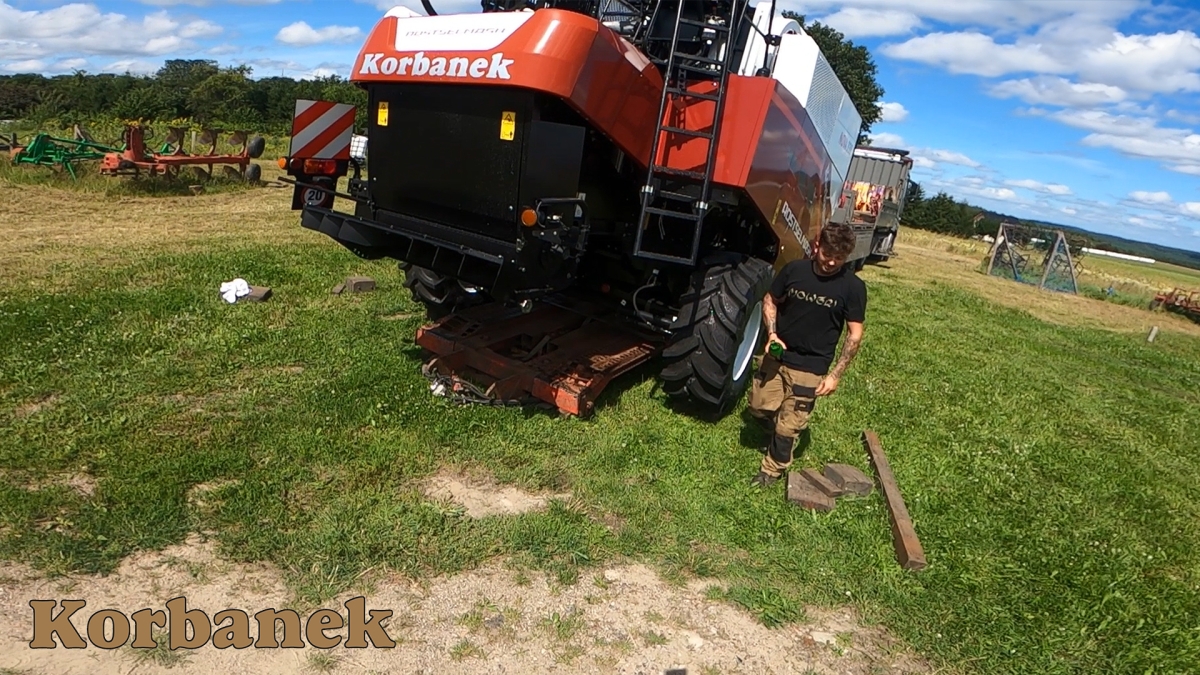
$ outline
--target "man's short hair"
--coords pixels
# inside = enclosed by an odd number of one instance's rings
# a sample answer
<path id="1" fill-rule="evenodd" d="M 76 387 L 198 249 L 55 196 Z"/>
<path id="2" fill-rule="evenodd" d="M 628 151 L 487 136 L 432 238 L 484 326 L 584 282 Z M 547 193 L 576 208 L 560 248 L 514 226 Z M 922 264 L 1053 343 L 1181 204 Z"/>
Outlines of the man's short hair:
<path id="1" fill-rule="evenodd" d="M 820 248 L 829 256 L 843 259 L 848 257 L 853 251 L 856 245 L 856 236 L 853 230 L 847 223 L 828 223 L 822 230 L 819 237 Z"/>

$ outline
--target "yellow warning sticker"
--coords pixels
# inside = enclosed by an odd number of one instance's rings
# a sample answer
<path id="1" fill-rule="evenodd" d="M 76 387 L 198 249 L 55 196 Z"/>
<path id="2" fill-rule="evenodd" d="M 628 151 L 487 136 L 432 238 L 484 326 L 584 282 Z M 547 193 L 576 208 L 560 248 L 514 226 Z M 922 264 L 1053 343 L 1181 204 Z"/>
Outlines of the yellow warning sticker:
<path id="1" fill-rule="evenodd" d="M 502 114 L 500 138 L 507 141 L 512 141 L 515 137 L 515 112 L 505 111 Z"/>
<path id="2" fill-rule="evenodd" d="M 378 126 L 388 126 L 388 102 L 379 102 L 378 107 Z"/>

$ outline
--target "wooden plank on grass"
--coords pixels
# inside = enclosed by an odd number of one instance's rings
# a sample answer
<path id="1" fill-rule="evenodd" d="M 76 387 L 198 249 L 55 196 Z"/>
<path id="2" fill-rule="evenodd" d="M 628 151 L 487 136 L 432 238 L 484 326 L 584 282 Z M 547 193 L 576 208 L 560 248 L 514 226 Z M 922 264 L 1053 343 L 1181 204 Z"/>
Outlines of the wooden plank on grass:
<path id="1" fill-rule="evenodd" d="M 927 566 L 926 560 L 900 491 L 877 434 L 871 430 L 864 430 L 863 439 L 871 463 L 873 467 L 887 506 L 892 525 L 893 541 L 897 557 L 903 569 L 910 570 L 920 570 Z"/>

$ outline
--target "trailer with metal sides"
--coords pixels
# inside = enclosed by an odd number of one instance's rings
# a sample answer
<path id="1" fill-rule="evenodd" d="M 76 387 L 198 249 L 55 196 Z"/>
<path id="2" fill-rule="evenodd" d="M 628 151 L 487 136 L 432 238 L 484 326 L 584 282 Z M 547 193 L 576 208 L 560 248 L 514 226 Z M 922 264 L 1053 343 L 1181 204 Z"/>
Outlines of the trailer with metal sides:
<path id="1" fill-rule="evenodd" d="M 433 356 L 424 368 L 436 391 L 472 392 L 497 402 L 536 399 L 585 417 L 611 378 L 656 358 L 662 392 L 719 416 L 729 412 L 750 383 L 752 359 L 763 347 L 762 301 L 776 271 L 790 261 L 806 258 L 838 200 L 862 119 L 815 41 L 770 2 L 673 0 L 483 0 L 479 12 L 441 15 L 425 0 L 427 16 L 401 6 L 389 11 L 372 30 L 354 63 L 351 80 L 368 92 L 365 164 L 350 155 L 355 109 L 319 101 L 297 102 L 290 153 L 280 162 L 295 184 L 293 203 L 303 227 L 322 233 L 363 258 L 398 260 L 414 298 L 426 307 L 431 322 L 415 338 Z M 352 202 L 352 210 L 336 209 L 334 198 Z"/>
<path id="2" fill-rule="evenodd" d="M 908 151 L 870 146 L 858 146 L 851 160 L 838 207 L 834 211 L 831 221 L 851 224 L 858 236 L 858 243 L 851 258 L 859 269 L 869 262 L 884 262 L 894 253 L 894 246 L 909 185 L 909 176 L 913 162 Z"/>

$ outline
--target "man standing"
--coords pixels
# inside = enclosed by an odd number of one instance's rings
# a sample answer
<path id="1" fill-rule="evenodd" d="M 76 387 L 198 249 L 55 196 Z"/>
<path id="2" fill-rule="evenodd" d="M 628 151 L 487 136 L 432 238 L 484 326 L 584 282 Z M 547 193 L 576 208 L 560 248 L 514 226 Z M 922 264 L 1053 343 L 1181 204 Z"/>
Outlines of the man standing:
<path id="1" fill-rule="evenodd" d="M 768 333 L 767 348 L 749 394 L 749 412 L 767 427 L 770 440 L 759 471 L 751 483 L 766 487 L 778 480 L 793 462 L 793 450 L 798 438 L 808 427 L 808 422 L 818 397 L 831 395 L 861 346 L 867 299 L 866 285 L 844 263 L 855 247 L 855 234 L 848 225 L 831 223 L 824 227 L 810 259 L 795 260 L 781 268 L 764 300 L 763 314 Z M 844 328 L 848 329 L 840 360 L 830 369 Z M 771 354 L 771 345 L 777 343 L 784 349 L 778 358 Z"/>

